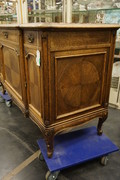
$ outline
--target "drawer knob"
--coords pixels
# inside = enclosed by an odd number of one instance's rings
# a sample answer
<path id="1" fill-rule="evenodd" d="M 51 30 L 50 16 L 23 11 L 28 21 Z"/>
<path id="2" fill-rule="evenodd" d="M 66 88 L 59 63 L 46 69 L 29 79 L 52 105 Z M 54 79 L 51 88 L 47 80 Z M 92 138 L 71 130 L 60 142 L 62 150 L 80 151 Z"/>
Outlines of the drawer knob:
<path id="1" fill-rule="evenodd" d="M 29 34 L 28 37 L 28 41 L 29 43 L 33 43 L 34 41 L 34 36 L 31 34 Z"/>
<path id="2" fill-rule="evenodd" d="M 4 37 L 7 39 L 8 37 L 8 32 L 3 32 Z"/>

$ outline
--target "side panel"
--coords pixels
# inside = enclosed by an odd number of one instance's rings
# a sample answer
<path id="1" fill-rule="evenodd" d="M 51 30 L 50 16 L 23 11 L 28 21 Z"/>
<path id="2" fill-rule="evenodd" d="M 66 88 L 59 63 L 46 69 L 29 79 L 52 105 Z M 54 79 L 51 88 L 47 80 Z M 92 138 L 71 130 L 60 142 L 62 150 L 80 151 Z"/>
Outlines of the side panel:
<path id="1" fill-rule="evenodd" d="M 76 116 L 81 118 L 87 113 L 89 114 L 94 113 L 94 118 L 96 112 L 96 117 L 98 117 L 98 111 L 101 112 L 106 111 L 107 105 L 106 98 L 108 93 L 107 89 L 108 77 L 109 74 L 108 69 L 110 65 L 112 60 L 110 51 L 111 43 L 111 30 L 96 30 L 90 31 L 86 30 L 84 31 L 76 32 L 72 33 L 71 31 L 65 32 L 51 32 L 49 35 L 48 47 L 50 47 L 50 54 L 48 58 L 49 64 L 49 85 L 50 93 L 49 91 L 50 119 L 50 124 L 62 122 L 70 118 L 72 122 L 75 121 Z M 91 119 L 91 115 L 87 116 L 87 120 Z"/>
<path id="2" fill-rule="evenodd" d="M 55 69 L 53 71 L 54 73 L 52 74 L 55 82 L 54 87 L 55 98 L 54 103 L 55 111 L 54 117 L 55 121 L 57 121 L 62 118 L 80 113 L 85 113 L 85 111 L 91 110 L 97 108 L 104 107 L 105 89 L 106 78 L 107 60 L 108 50 L 106 49 L 92 49 L 88 51 L 87 50 L 77 51 L 69 54 L 68 52 L 57 52 L 50 55 L 55 58 L 51 58 L 52 64 L 54 64 Z"/>
<path id="3" fill-rule="evenodd" d="M 55 60 L 55 74 L 56 90 L 55 88 L 56 96 L 56 118 L 60 118 L 61 117 L 69 115 L 67 113 L 73 114 L 77 112 L 80 112 L 102 106 L 103 100 L 103 91 L 103 87 L 105 76 L 106 55 L 106 51 L 102 50 L 104 51 L 94 53 L 94 50 L 91 50 L 91 54 L 83 51 L 84 55 L 82 54 L 71 57 L 68 56 L 64 58 L 60 57 L 56 57 Z"/>

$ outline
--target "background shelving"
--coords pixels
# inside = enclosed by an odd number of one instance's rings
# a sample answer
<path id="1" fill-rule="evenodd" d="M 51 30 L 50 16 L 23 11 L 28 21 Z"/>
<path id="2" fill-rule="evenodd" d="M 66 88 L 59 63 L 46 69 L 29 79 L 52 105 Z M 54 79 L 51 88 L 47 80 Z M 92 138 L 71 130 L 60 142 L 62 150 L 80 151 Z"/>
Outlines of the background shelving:
<path id="1" fill-rule="evenodd" d="M 3 0 L 5 1 L 1 0 L 0 1 L 0 24 L 7 24 L 16 23 L 17 21 L 17 1 L 15 0 Z"/>

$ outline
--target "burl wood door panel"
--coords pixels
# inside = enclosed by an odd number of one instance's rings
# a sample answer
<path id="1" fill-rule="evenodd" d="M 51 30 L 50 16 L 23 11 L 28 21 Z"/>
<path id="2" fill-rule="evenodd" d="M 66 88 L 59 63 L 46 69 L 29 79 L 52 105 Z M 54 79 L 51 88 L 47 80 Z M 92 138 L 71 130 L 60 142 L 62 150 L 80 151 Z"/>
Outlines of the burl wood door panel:
<path id="1" fill-rule="evenodd" d="M 54 117 L 55 121 L 57 121 L 61 119 L 70 115 L 73 115 L 97 108 L 102 107 L 103 105 L 105 93 L 104 95 L 104 89 L 106 81 L 106 73 L 107 68 L 106 64 L 107 60 L 107 53 L 108 53 L 107 49 L 102 49 L 100 50 L 96 49 L 93 49 L 89 50 L 85 50 L 74 52 L 69 52 L 71 53 L 65 52 L 58 52 L 51 54 L 52 63 L 53 63 L 55 68 L 53 74 L 52 72 L 52 76 L 54 76 L 55 82 L 55 89 L 52 85 L 52 89 L 54 89 L 55 94 L 54 102 L 55 110 Z"/>
<path id="2" fill-rule="evenodd" d="M 12 90 L 14 90 L 13 94 L 14 93 L 16 93 L 19 98 L 22 99 L 22 93 L 21 84 L 21 80 L 20 75 L 21 77 L 20 66 L 20 56 L 16 48 L 13 48 L 6 45 L 4 45 L 3 48 L 3 53 L 4 69 L 4 74 L 5 72 L 4 77 L 5 75 L 4 79 L 6 84 L 7 82 L 7 86 Z"/>
<path id="3" fill-rule="evenodd" d="M 36 65 L 36 50 L 27 49 L 26 51 L 29 53 L 26 54 L 25 61 L 26 66 L 27 82 L 27 86 L 28 102 L 29 110 L 33 111 L 37 113 L 36 115 L 41 113 L 41 90 L 40 86 L 41 82 L 41 75 L 40 77 L 41 72 L 40 67 Z"/>

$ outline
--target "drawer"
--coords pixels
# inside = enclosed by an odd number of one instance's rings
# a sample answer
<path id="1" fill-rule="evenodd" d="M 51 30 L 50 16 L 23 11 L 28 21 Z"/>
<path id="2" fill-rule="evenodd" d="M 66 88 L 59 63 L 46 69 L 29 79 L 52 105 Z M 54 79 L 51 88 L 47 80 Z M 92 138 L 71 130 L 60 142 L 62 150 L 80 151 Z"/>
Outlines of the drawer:
<path id="1" fill-rule="evenodd" d="M 14 42 L 19 42 L 19 31 L 17 30 L 11 30 L 5 29 L 1 29 L 0 32 L 0 40 L 8 40 Z"/>
<path id="2" fill-rule="evenodd" d="M 53 51 L 73 49 L 75 48 L 78 49 L 85 48 L 85 50 L 87 46 L 93 46 L 107 44 L 109 47 L 109 45 L 111 41 L 111 31 L 108 29 L 103 30 L 105 29 L 98 30 L 95 29 L 91 30 L 83 30 L 76 32 L 51 32 L 51 38 L 50 42 L 51 46 L 51 50 Z"/>
<path id="3" fill-rule="evenodd" d="M 41 32 L 37 31 L 24 31 L 24 44 L 26 44 L 36 46 L 40 46 L 41 42 Z"/>

